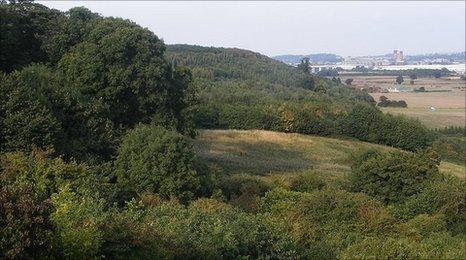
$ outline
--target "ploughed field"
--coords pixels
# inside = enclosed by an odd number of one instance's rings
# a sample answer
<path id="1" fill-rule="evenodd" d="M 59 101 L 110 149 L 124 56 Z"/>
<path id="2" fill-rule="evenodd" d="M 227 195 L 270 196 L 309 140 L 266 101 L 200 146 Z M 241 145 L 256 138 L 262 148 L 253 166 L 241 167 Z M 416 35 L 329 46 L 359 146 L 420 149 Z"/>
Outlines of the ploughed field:
<path id="1" fill-rule="evenodd" d="M 202 160 L 207 162 L 209 166 L 220 174 L 233 174 L 252 175 L 270 181 L 286 181 L 295 174 L 306 173 L 313 173 L 324 179 L 330 183 L 342 181 L 344 176 L 351 171 L 351 164 L 354 155 L 363 150 L 371 148 L 387 152 L 396 148 L 352 140 L 345 140 L 316 136 L 258 130 L 202 130 L 194 142 L 196 153 Z M 440 171 L 464 178 L 465 168 L 466 167 L 448 162 L 441 162 Z"/>

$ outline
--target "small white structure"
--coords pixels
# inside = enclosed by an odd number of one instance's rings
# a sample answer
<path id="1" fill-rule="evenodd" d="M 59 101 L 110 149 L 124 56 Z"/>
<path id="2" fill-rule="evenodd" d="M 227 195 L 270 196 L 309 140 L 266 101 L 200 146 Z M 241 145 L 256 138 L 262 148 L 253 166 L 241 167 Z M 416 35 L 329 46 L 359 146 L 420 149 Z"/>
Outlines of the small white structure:
<path id="1" fill-rule="evenodd" d="M 436 108 L 432 106 L 428 108 L 431 109 L 429 110 L 433 112 L 436 111 Z"/>
<path id="2" fill-rule="evenodd" d="M 387 89 L 389 93 L 393 93 L 406 92 L 412 92 L 412 89 L 403 85 L 397 85 L 399 84 L 392 86 Z"/>

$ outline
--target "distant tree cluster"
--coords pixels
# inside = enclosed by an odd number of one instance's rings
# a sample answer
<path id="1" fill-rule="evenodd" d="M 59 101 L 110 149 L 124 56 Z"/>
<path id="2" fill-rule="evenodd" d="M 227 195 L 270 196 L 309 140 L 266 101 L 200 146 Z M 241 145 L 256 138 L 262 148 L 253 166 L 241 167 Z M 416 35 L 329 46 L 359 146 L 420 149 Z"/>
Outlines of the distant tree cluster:
<path id="1" fill-rule="evenodd" d="M 354 80 L 351 78 L 349 78 L 345 80 L 345 84 L 351 86 Z"/>
<path id="2" fill-rule="evenodd" d="M 325 68 L 320 70 L 315 74 L 324 77 L 335 77 L 339 75 L 340 69 L 336 68 Z"/>
<path id="3" fill-rule="evenodd" d="M 405 108 L 407 107 L 407 103 L 403 100 L 395 101 L 397 100 L 390 100 L 385 96 L 381 96 L 379 97 L 379 101 L 377 105 L 377 106 L 382 107 L 400 107 Z"/>

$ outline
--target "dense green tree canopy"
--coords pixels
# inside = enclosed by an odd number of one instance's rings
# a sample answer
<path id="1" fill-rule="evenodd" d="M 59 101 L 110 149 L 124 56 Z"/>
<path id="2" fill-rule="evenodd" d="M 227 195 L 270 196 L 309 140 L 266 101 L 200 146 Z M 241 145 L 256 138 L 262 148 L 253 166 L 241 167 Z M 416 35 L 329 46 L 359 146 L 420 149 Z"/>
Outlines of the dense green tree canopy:
<path id="1" fill-rule="evenodd" d="M 1 88 L 5 98 L 0 105 L 0 123 L 2 135 L 0 146 L 1 150 L 28 149 L 32 147 L 53 147 L 58 154 L 85 160 L 108 160 L 113 156 L 119 139 L 125 131 L 140 122 L 148 123 L 154 120 L 161 124 L 186 134 L 193 135 L 194 131 L 189 108 L 194 99 L 191 83 L 191 73 L 185 69 L 173 66 L 164 57 L 165 46 L 161 40 L 151 32 L 130 21 L 116 18 L 104 18 L 84 8 L 74 8 L 65 13 L 49 9 L 41 5 L 27 2 L 2 3 L 0 11 L 5 12 L 5 17 L 19 17 L 14 19 L 2 20 L 2 48 L 12 48 L 2 53 L 13 57 L 2 56 L 2 70 L 8 72 L 17 69 L 18 71 L 2 76 Z M 32 62 L 41 62 L 45 65 L 24 66 Z M 11 44 L 17 41 L 21 44 Z"/>
<path id="2" fill-rule="evenodd" d="M 12 2 L 8 4 L 3 1 L 0 4 L 0 45 L 2 49 L 0 53 L 0 70 L 4 72 L 9 72 L 20 68 L 33 62 L 47 62 L 49 59 L 43 45 L 49 34 L 56 32 L 60 21 L 64 15 L 58 11 L 49 9 L 44 6 L 27 1 Z"/>
<path id="3" fill-rule="evenodd" d="M 193 151 L 191 146 L 183 136 L 175 132 L 167 130 L 158 126 L 140 125 L 129 132 L 123 140 L 118 152 L 116 163 L 116 172 L 118 180 L 123 189 L 133 194 L 138 193 L 150 192 L 159 194 L 166 199 L 172 196 L 177 197 L 183 201 L 187 201 L 198 195 L 201 188 L 202 177 L 195 169 L 195 160 Z"/>

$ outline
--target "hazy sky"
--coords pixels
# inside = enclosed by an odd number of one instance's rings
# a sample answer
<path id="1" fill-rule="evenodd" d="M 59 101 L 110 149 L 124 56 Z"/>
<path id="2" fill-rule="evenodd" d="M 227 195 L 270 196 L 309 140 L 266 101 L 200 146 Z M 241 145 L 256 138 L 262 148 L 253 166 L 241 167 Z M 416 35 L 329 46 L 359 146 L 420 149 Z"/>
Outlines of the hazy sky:
<path id="1" fill-rule="evenodd" d="M 351 2 L 347 1 L 337 2 L 268 2 L 264 1 L 252 2 L 195 2 L 115 1 L 76 1 L 70 2 L 38 1 L 44 5 L 61 10 L 66 10 L 75 6 L 84 6 L 105 16 L 113 16 L 127 18 L 151 30 L 168 44 L 181 43 L 221 47 L 236 47 L 256 51 L 270 56 L 282 54 L 305 54 L 323 52 L 328 52 L 348 56 L 391 53 L 394 49 L 404 50 L 406 54 L 461 51 L 465 50 L 465 1 L 449 2 L 416 1 L 412 2 Z"/>

